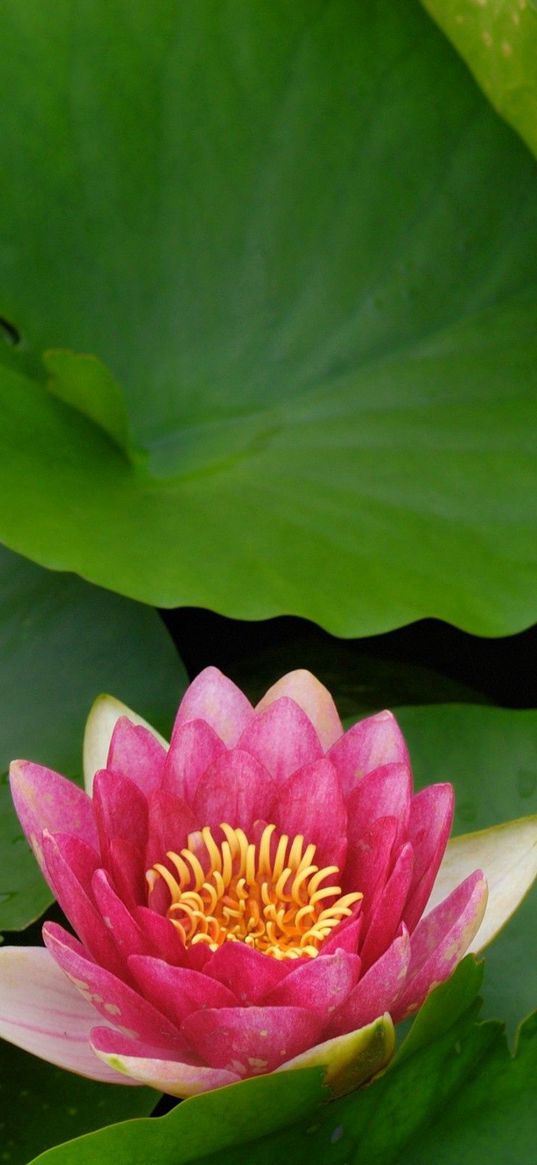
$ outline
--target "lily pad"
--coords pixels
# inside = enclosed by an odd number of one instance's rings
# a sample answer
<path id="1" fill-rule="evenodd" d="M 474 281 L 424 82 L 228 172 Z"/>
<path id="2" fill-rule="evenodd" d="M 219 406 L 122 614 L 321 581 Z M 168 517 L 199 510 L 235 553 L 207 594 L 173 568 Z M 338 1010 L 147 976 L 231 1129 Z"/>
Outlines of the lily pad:
<path id="1" fill-rule="evenodd" d="M 534 523 L 537 360 L 537 175 L 532 158 L 496 116 L 438 30 L 414 0 L 398 4 L 262 0 L 254 5 L 218 0 L 110 5 L 106 0 L 74 6 L 67 0 L 5 0 L 0 14 L 3 206 L 0 227 L 2 350 L 0 373 L 0 533 L 8 545 L 48 567 L 67 569 L 126 595 L 163 606 L 191 604 L 250 619 L 288 612 L 306 616 L 342 635 L 368 635 L 432 614 L 487 636 L 518 630 L 534 621 L 536 570 Z"/>
<path id="2" fill-rule="evenodd" d="M 537 154 L 537 74 L 535 66 L 537 51 L 537 12 L 534 0 L 479 0 L 469 4 L 467 0 L 422 0 L 423 4 L 466 61 L 479 84 L 497 110 L 521 136 L 532 151 Z"/>
<path id="3" fill-rule="evenodd" d="M 12 807 L 6 773 L 10 761 L 18 756 L 31 759 L 81 780 L 82 744 L 84 723 L 95 697 L 103 691 L 117 692 L 155 724 L 168 731 L 187 679 L 182 664 L 158 615 L 148 608 L 94 587 L 74 577 L 50 573 L 0 547 L 0 771 L 4 770 L 0 783 L 0 930 L 20 929 L 39 916 L 51 900 L 50 892 L 40 875 Z"/>

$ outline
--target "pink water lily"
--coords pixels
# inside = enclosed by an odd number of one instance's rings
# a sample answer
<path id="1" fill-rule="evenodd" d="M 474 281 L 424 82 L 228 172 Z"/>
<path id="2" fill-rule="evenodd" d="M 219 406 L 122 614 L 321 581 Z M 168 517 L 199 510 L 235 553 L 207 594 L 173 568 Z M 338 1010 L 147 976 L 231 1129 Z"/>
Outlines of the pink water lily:
<path id="1" fill-rule="evenodd" d="M 109 697 L 99 698 L 90 715 L 85 742 L 86 792 L 63 777 L 28 760 L 11 765 L 12 792 L 19 818 L 42 870 L 77 937 L 50 921 L 42 928 L 46 948 L 0 949 L 0 1035 L 54 1063 L 98 1080 L 149 1084 L 181 1098 L 258 1074 L 321 1063 L 336 1088 L 354 1085 L 386 1064 L 394 1048 L 393 1025 L 419 1007 L 433 986 L 450 975 L 480 928 L 487 902 L 487 879 L 465 846 L 443 860 L 452 824 L 453 792 L 450 784 L 436 784 L 414 795 L 407 748 L 393 715 L 385 711 L 344 731 L 329 693 L 308 671 L 292 672 L 273 686 L 255 710 L 235 684 L 210 667 L 191 684 L 180 706 L 169 747 L 144 721 Z M 490 939 L 523 895 L 532 877 L 527 861 L 517 883 L 507 857 L 513 834 L 501 843 L 504 863 L 494 897 Z M 474 849 L 493 867 L 495 850 L 475 838 Z M 432 909 L 425 908 L 440 885 L 444 891 Z"/>

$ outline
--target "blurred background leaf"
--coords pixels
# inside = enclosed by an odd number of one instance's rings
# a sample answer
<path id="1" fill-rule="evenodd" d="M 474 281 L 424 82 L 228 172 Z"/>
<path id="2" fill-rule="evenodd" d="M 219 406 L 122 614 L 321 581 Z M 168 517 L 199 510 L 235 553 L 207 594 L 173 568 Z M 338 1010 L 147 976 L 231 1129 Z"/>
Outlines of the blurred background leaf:
<path id="1" fill-rule="evenodd" d="M 157 614 L 149 608 L 98 589 L 74 577 L 44 570 L 0 547 L 0 771 L 4 772 L 0 780 L 0 930 L 20 929 L 40 915 L 52 898 L 24 839 L 12 807 L 6 772 L 11 760 L 23 756 L 74 777 L 80 777 L 83 725 L 95 697 L 103 691 L 111 692 L 167 733 L 186 682 L 186 674 L 170 637 Z"/>
<path id="2" fill-rule="evenodd" d="M 353 0 L 263 0 L 255 5 L 219 0 L 71 4 L 69 0 L 5 0 L 0 16 L 3 190 L 0 235 L 2 350 L 0 369 L 0 532 L 7 544 L 47 566 L 67 568 L 121 593 L 164 606 L 194 604 L 248 619 L 294 611 L 342 635 L 367 635 L 432 614 L 482 635 L 523 629 L 535 619 L 535 392 L 537 385 L 537 175 L 533 160 L 491 109 L 444 38 L 415 0 L 357 5 Z"/>

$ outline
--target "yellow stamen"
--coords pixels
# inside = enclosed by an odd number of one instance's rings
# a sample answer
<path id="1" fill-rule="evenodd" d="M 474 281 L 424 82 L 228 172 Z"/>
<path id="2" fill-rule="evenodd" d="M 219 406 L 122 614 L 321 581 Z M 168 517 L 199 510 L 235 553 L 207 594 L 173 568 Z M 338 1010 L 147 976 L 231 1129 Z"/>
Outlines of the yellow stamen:
<path id="1" fill-rule="evenodd" d="M 241 941 L 277 959 L 317 956 L 324 940 L 341 921 L 352 914 L 352 906 L 363 897 L 358 891 L 341 896 L 341 887 L 334 882 L 340 873 L 337 866 L 318 867 L 314 862 L 316 847 L 311 843 L 306 846 L 303 835 L 297 835 L 291 842 L 287 835 L 280 835 L 274 845 L 275 824 L 266 825 L 258 843 L 250 842 L 243 830 L 222 822 L 220 828 L 225 840 L 217 844 L 208 825 L 188 837 L 188 846 L 178 854 L 170 850 L 166 855 L 174 868 L 176 877 L 161 863 L 155 864 L 146 874 L 150 894 L 161 877 L 171 895 L 167 915 L 186 947 L 202 942 L 214 950 L 227 941 Z"/>

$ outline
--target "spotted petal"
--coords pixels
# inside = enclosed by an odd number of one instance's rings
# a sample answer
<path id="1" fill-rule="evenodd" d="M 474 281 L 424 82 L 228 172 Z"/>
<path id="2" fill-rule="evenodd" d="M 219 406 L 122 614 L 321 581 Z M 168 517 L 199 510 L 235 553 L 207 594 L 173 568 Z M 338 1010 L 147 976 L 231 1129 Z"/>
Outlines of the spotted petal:
<path id="1" fill-rule="evenodd" d="M 129 1085 L 137 1082 L 132 1079 L 120 1076 L 113 1068 L 97 1059 L 89 1045 L 89 1034 L 96 1021 L 95 1010 L 68 981 L 47 950 L 40 947 L 0 947 L 0 1036 L 19 1047 L 58 1066 L 95 1080 Z"/>
<path id="2" fill-rule="evenodd" d="M 238 1074 L 222 1069 L 189 1064 L 183 1061 L 166 1058 L 166 1053 L 151 1045 L 133 1041 L 110 1029 L 96 1027 L 91 1032 L 91 1045 L 96 1055 L 116 1077 L 116 1073 L 124 1073 L 119 1082 L 144 1084 L 178 1098 L 188 1098 L 219 1087 L 237 1082 L 240 1078 Z"/>

